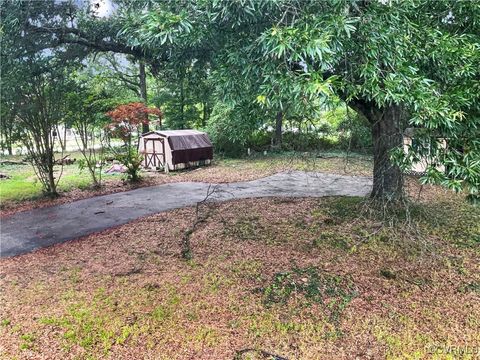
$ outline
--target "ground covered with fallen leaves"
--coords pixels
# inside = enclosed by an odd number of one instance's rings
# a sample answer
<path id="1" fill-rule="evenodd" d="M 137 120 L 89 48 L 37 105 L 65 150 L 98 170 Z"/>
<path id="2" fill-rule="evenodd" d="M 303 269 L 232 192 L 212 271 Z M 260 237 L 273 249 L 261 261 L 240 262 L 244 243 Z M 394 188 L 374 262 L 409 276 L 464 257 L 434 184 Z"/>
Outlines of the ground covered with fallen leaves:
<path id="1" fill-rule="evenodd" d="M 267 359 L 271 353 L 287 359 L 474 359 L 480 355 L 480 210 L 465 203 L 461 197 L 433 188 L 421 191 L 416 202 L 387 212 L 360 198 L 336 197 L 317 199 L 252 199 L 202 205 L 198 210 L 187 208 L 150 216 L 135 222 L 29 254 L 1 260 L 0 358 L 12 359 Z M 196 220 L 200 220 L 190 236 L 192 260 L 182 258 L 185 235 Z"/>
<path id="2" fill-rule="evenodd" d="M 217 158 L 210 166 L 167 173 L 161 172 L 142 172 L 142 181 L 133 184 L 123 181 L 120 175 L 113 177 L 109 175 L 103 175 L 103 186 L 99 189 L 88 185 L 89 180 L 87 172 L 80 174 L 76 164 L 65 166 L 62 171 L 64 178 L 59 180 L 64 182 L 60 188 L 60 197 L 54 199 L 41 196 L 40 186 L 30 165 L 18 166 L 0 166 L 0 170 L 13 178 L 0 181 L 0 216 L 7 216 L 20 211 L 24 211 L 34 208 L 57 205 L 95 196 L 131 190 L 135 188 L 187 181 L 213 183 L 223 183 L 254 180 L 283 171 L 292 170 L 315 171 L 347 175 L 359 175 L 370 176 L 372 172 L 372 164 L 371 157 L 357 154 L 335 154 L 323 153 L 319 154 L 309 153 L 300 154 L 296 153 L 285 153 L 274 155 L 262 156 L 240 159 Z M 9 186 L 8 182 L 16 182 L 19 176 L 23 179 L 14 190 L 18 196 L 11 198 L 5 198 L 6 191 L 2 190 L 3 185 Z M 24 179 L 27 172 L 28 177 Z"/>

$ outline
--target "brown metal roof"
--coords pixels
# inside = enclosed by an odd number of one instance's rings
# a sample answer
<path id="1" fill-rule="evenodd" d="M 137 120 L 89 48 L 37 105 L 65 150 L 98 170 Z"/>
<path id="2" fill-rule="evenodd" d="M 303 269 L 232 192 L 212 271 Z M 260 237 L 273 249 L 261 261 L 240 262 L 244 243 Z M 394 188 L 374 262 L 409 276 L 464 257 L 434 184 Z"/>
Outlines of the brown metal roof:
<path id="1" fill-rule="evenodd" d="M 196 130 L 192 130 L 173 130 L 155 131 L 151 131 L 142 135 L 142 137 L 151 138 L 157 135 L 168 138 L 169 143 L 172 151 L 177 150 L 182 150 L 204 148 L 209 148 L 213 146 L 207 134 Z"/>
<path id="2" fill-rule="evenodd" d="M 205 148 L 211 148 L 212 144 L 207 134 L 206 133 L 194 130 L 170 130 L 166 131 L 157 131 L 156 133 L 167 138 L 169 142 L 172 151 L 179 150 L 183 150 Z"/>

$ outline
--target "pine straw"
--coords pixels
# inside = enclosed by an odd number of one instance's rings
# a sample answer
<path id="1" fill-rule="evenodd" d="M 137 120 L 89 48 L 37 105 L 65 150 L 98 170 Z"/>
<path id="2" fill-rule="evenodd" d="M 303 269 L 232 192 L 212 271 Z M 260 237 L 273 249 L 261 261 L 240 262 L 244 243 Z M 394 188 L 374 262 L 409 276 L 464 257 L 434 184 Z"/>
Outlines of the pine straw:
<path id="1" fill-rule="evenodd" d="M 449 224 L 432 222 L 431 218 L 420 215 L 414 224 L 410 220 L 388 228 L 362 212 L 361 200 L 353 198 L 297 199 L 251 199 L 212 205 L 210 217 L 191 236 L 193 261 L 185 262 L 180 256 L 182 235 L 193 223 L 195 209 L 187 208 L 150 216 L 125 225 L 29 254 L 2 260 L 1 283 L 1 330 L 0 355 L 5 358 L 44 359 L 106 358 L 111 359 L 233 359 L 237 350 L 256 347 L 291 359 L 332 359 L 429 358 L 431 349 L 474 347 L 479 345 L 480 294 L 472 285 L 479 284 L 479 253 L 475 248 L 459 246 L 448 234 L 449 225 L 464 222 L 473 229 L 471 236 L 477 236 L 479 212 L 451 196 L 447 203 L 455 209 L 467 209 L 466 215 L 450 217 Z M 328 319 L 325 305 L 308 303 L 302 294 L 296 294 L 285 304 L 266 304 L 262 290 L 271 284 L 275 273 L 314 266 L 341 279 L 351 278 L 358 294 L 339 315 L 338 323 Z M 444 207 L 444 202 L 429 205 Z"/>
<path id="2" fill-rule="evenodd" d="M 18 212 L 25 211 L 36 208 L 58 205 L 96 196 L 126 191 L 141 187 L 160 185 L 168 183 L 192 181 L 192 182 L 225 183 L 254 180 L 283 171 L 294 170 L 316 171 L 348 175 L 362 175 L 367 176 L 371 174 L 371 162 L 366 158 L 353 157 L 349 159 L 334 157 L 323 159 L 312 158 L 308 156 L 294 156 L 290 157 L 266 157 L 242 160 L 221 160 L 210 166 L 168 173 L 158 172 L 142 172 L 142 181 L 131 184 L 121 180 L 108 178 L 108 175 L 104 175 L 103 185 L 101 189 L 92 188 L 88 189 L 74 189 L 67 192 L 62 192 L 58 198 L 41 198 L 19 202 L 15 201 L 1 201 L 0 208 L 0 217 L 8 216 Z"/>

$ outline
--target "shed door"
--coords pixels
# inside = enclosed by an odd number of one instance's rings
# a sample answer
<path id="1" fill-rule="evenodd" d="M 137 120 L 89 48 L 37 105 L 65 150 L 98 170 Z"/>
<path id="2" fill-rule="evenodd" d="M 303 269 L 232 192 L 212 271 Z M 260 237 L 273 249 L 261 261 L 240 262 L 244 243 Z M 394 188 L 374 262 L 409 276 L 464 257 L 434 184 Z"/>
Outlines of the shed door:
<path id="1" fill-rule="evenodd" d="M 145 167 L 157 168 L 165 166 L 165 147 L 163 138 L 144 138 L 144 145 Z"/>

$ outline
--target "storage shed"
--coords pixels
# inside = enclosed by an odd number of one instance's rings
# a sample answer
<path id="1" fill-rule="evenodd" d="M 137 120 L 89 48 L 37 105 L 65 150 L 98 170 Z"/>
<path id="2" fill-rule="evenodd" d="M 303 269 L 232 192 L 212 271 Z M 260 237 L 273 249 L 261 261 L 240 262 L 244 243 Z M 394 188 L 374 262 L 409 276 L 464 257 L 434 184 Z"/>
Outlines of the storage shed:
<path id="1" fill-rule="evenodd" d="M 169 130 L 165 131 L 152 131 L 144 134 L 140 137 L 138 147 L 139 153 L 144 155 L 143 166 L 146 168 L 158 169 L 159 168 L 164 169 L 166 172 L 201 165 L 209 164 L 213 158 L 213 147 L 211 141 L 206 133 L 194 130 Z"/>

